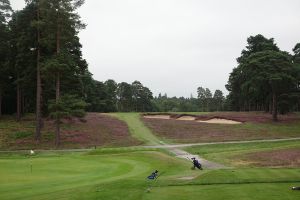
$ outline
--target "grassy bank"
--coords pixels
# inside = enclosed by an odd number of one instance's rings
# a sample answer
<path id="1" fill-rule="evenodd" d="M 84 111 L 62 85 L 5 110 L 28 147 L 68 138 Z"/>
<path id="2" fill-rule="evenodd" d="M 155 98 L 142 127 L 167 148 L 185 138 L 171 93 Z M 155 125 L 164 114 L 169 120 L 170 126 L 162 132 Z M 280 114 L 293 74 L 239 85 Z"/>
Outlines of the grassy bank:
<path id="1" fill-rule="evenodd" d="M 242 144 L 218 144 L 214 145 L 196 146 L 184 148 L 189 152 L 200 155 L 206 159 L 222 163 L 226 165 L 242 167 L 252 166 L 250 159 L 247 163 L 247 155 L 251 155 L 251 153 L 270 152 L 270 151 L 290 149 L 300 149 L 300 144 L 299 139 L 295 141 L 269 142 L 246 143 Z"/>

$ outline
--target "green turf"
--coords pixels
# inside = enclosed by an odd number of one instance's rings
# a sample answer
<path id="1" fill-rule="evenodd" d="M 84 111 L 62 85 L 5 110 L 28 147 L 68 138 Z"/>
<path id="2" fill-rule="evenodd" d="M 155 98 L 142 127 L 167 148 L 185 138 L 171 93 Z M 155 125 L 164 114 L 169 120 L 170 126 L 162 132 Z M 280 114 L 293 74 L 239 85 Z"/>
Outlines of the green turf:
<path id="1" fill-rule="evenodd" d="M 183 161 L 175 159 L 165 154 L 157 152 L 133 152 L 129 153 L 123 153 L 100 155 L 90 153 L 86 154 L 72 153 L 55 155 L 55 153 L 47 154 L 42 154 L 32 157 L 22 155 L 18 155 L 7 157 L 3 154 L 0 159 L 0 175 L 1 179 L 0 190 L 0 199 L 64 199 L 65 192 L 72 190 L 89 190 L 100 185 L 121 184 L 119 189 L 134 180 L 138 181 L 140 185 L 137 189 L 143 191 L 148 184 L 145 178 L 151 172 L 156 169 L 165 172 L 163 176 L 171 176 L 178 173 L 178 171 L 183 171 L 189 169 L 189 165 Z M 67 199 L 72 199 L 69 195 Z M 76 191 L 77 195 L 81 193 Z M 32 166 L 32 174 L 31 171 L 31 164 Z M 174 165 L 178 167 L 173 168 Z M 111 193 L 112 196 L 116 194 Z"/>
<path id="2" fill-rule="evenodd" d="M 36 155 L 31 158 L 27 156 L 16 154 L 8 156 L 4 154 L 0 155 L 0 200 L 15 199 L 26 199 L 30 200 L 41 199 L 116 199 L 124 200 L 157 199 L 201 199 L 209 200 L 216 199 L 257 199 L 278 199 L 280 195 L 284 195 L 285 199 L 299 199 L 299 192 L 291 191 L 289 187 L 300 184 L 300 169 L 266 169 L 262 168 L 250 169 L 228 169 L 212 171 L 208 170 L 200 171 L 190 170 L 190 164 L 184 161 L 159 152 L 151 151 L 142 151 L 121 153 L 117 151 L 112 151 L 108 155 L 108 151 L 104 154 L 98 151 L 85 153 L 68 153 L 64 154 L 50 153 L 43 153 Z M 162 172 L 161 176 L 155 181 L 146 180 L 146 176 L 156 169 Z M 180 180 L 179 177 L 196 177 L 192 180 Z M 220 195 L 216 195 L 215 190 L 222 191 Z M 33 167 L 32 174 L 30 168 L 31 163 Z M 252 193 L 257 190 L 261 190 L 260 192 Z"/>
<path id="3" fill-rule="evenodd" d="M 116 117 L 118 117 L 117 118 L 126 122 L 129 128 L 129 130 L 133 137 L 142 141 L 146 144 L 149 145 L 155 145 L 162 144 L 162 141 L 154 135 L 152 133 L 150 129 L 146 127 L 140 119 L 141 115 L 138 113 L 114 113 L 109 115 Z"/>
<path id="4" fill-rule="evenodd" d="M 156 188 L 147 195 L 145 199 L 148 200 L 152 199 L 169 200 L 169 199 L 176 200 L 188 199 L 191 200 L 207 199 L 212 200 L 265 200 L 269 199 L 276 200 L 283 200 L 281 199 L 290 200 L 295 200 L 300 198 L 300 192 L 296 191 L 291 191 L 290 188 L 294 185 L 299 183 L 278 183 L 274 184 L 250 184 L 228 185 L 214 185 L 186 186 L 164 187 Z"/>
<path id="5" fill-rule="evenodd" d="M 82 153 L 68 152 L 42 152 L 30 157 L 24 153 L 0 153 L 0 200 L 20 199 L 24 200 L 55 199 L 72 199 L 135 200 L 168 200 L 196 199 L 211 200 L 222 199 L 245 200 L 256 199 L 261 200 L 268 199 L 277 200 L 281 199 L 296 200 L 300 199 L 300 192 L 291 190 L 291 186 L 300 186 L 300 169 L 270 168 L 240 168 L 198 171 L 190 169 L 191 164 L 185 161 L 166 154 L 164 150 L 148 149 L 141 147 L 131 147 L 127 148 L 104 148 Z M 248 152 L 253 152 L 274 149 L 282 149 L 296 147 L 300 147 L 299 141 L 287 141 L 285 142 L 257 143 L 239 144 L 226 144 L 199 146 L 186 148 L 190 152 L 199 154 L 211 160 L 231 165 L 231 157 Z M 154 145 L 162 142 L 141 122 L 139 113 L 117 113 L 112 115 L 126 122 L 132 135 L 146 144 Z M 163 174 L 155 181 L 150 181 L 145 178 L 156 168 Z M 12 137 L 26 137 L 27 133 L 20 133 Z M 7 125 L 0 123 L 0 129 L 5 130 Z M 193 177 L 192 181 L 179 179 Z"/>
<path id="6" fill-rule="evenodd" d="M 184 149 L 193 154 L 197 154 L 209 160 L 215 161 L 227 165 L 231 165 L 235 166 L 235 163 L 232 161 L 236 158 L 239 157 L 244 154 L 248 153 L 264 151 L 279 149 L 300 148 L 300 140 L 294 140 L 296 141 L 291 141 L 269 142 L 259 142 L 238 144 L 220 144 L 208 145 L 188 147 Z"/>

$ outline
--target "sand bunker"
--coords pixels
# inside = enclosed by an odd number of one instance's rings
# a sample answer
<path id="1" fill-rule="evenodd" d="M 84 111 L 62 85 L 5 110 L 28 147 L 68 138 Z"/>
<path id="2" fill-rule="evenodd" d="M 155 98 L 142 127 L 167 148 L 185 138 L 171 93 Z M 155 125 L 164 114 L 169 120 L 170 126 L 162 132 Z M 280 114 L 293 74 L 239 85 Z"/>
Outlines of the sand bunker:
<path id="1" fill-rule="evenodd" d="M 191 116 L 182 116 L 182 117 L 175 119 L 177 120 L 188 121 L 192 121 L 196 119 L 195 117 Z"/>
<path id="2" fill-rule="evenodd" d="M 203 123 L 220 124 L 233 124 L 231 125 L 237 124 L 241 124 L 242 122 L 232 120 L 217 118 L 215 118 L 207 120 L 196 120 L 196 117 L 192 116 L 182 116 L 178 118 L 175 120 L 186 121 L 194 121 Z M 145 115 L 144 118 L 153 119 L 171 119 L 171 116 L 169 115 Z"/>
<path id="3" fill-rule="evenodd" d="M 203 121 L 205 120 L 197 120 L 197 122 L 205 123 L 218 124 L 241 124 L 241 122 L 236 121 L 232 120 L 222 119 L 215 118 L 213 119 Z"/>
<path id="4" fill-rule="evenodd" d="M 168 115 L 147 115 L 145 116 L 144 117 L 144 118 L 153 119 L 170 119 L 170 116 Z"/>

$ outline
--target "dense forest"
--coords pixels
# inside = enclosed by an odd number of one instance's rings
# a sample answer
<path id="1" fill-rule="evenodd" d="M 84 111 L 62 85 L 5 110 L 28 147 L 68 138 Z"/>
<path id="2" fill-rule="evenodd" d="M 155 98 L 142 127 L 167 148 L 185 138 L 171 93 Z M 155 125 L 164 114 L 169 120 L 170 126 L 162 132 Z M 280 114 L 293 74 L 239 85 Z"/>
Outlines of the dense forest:
<path id="1" fill-rule="evenodd" d="M 213 93 L 207 88 L 198 87 L 197 92 L 197 97 L 169 97 L 165 94 L 154 97 L 151 90 L 138 81 L 131 83 L 118 83 L 113 80 L 102 82 L 93 79 L 92 74 L 88 69 L 88 64 L 82 56 L 80 40 L 79 42 L 78 32 L 86 27 L 76 10 L 84 3 L 84 0 L 26 0 L 26 7 L 19 11 L 13 11 L 8 0 L 0 0 L 0 117 L 4 114 L 15 114 L 17 122 L 21 119 L 24 113 L 36 113 L 36 141 L 40 140 L 44 117 L 52 117 L 55 122 L 56 130 L 56 144 L 59 145 L 60 124 L 61 118 L 74 116 L 83 117 L 85 111 L 92 112 L 160 112 L 203 111 L 201 112 L 230 110 L 241 111 L 264 111 L 272 113 L 275 121 L 277 117 L 277 111 L 283 114 L 292 111 L 300 111 L 300 44 L 297 44 L 293 50 L 293 55 L 279 49 L 272 38 L 268 39 L 261 35 L 248 37 L 248 45 L 237 60 L 238 64 L 233 70 L 226 86 L 229 94 L 226 98 L 221 90 L 217 90 Z"/>
<path id="2" fill-rule="evenodd" d="M 87 62 L 82 58 L 81 47 L 78 36 L 79 31 L 85 27 L 76 11 L 85 1 L 57 0 L 53 1 L 39 0 L 26 1 L 26 7 L 21 11 L 12 11 L 8 0 L 1 0 L 1 53 L 0 114 L 16 114 L 16 119 L 20 120 L 22 114 L 36 112 L 38 116 L 46 116 L 50 114 L 59 115 L 66 111 L 62 107 L 70 105 L 70 97 L 80 100 L 86 111 L 95 112 L 121 112 L 176 111 L 205 111 L 222 110 L 224 98 L 221 91 L 217 90 L 213 97 L 209 89 L 198 88 L 198 99 L 194 98 L 175 97 L 169 98 L 165 95 L 153 98 L 153 93 L 138 80 L 131 83 L 118 83 L 113 80 L 108 80 L 104 82 L 94 80 L 88 69 Z M 213 99 L 217 102 L 218 106 L 213 106 Z M 67 105 L 61 101 L 68 101 Z M 77 105 L 78 101 L 72 103 Z"/>
<path id="3" fill-rule="evenodd" d="M 285 51 L 280 50 L 275 43 L 273 38 L 268 39 L 261 35 L 248 37 L 248 44 L 242 52 L 240 57 L 237 58 L 238 66 L 231 72 L 226 89 L 230 92 L 228 98 L 231 110 L 242 111 L 263 111 L 273 113 L 273 120 L 276 121 L 278 111 L 282 114 L 292 111 L 300 111 L 300 43 L 296 44 L 293 50 L 293 55 Z"/>

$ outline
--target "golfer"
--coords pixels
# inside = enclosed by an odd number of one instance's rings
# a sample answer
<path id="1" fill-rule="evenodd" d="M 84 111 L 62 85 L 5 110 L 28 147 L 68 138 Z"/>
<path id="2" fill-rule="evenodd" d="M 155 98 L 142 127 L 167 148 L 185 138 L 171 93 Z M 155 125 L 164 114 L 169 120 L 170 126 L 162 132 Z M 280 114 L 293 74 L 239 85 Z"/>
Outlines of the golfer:
<path id="1" fill-rule="evenodd" d="M 193 157 L 192 160 L 194 167 L 193 165 L 193 169 L 197 168 L 201 170 L 203 170 L 202 166 L 197 159 Z"/>

